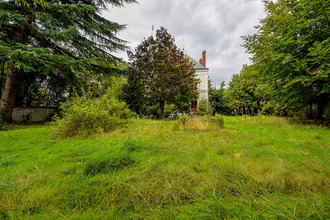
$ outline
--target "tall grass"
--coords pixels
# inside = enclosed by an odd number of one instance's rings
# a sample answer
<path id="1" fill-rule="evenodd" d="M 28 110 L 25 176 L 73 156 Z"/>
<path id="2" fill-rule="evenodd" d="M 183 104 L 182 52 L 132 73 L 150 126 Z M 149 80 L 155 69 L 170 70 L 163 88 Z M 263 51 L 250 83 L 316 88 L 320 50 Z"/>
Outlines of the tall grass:
<path id="1" fill-rule="evenodd" d="M 309 125 L 292 125 L 282 118 L 264 117 L 224 117 L 225 128 L 202 131 L 174 130 L 175 121 L 160 121 L 131 119 L 127 127 L 118 129 L 105 134 L 101 137 L 95 136 L 85 140 L 70 139 L 62 140 L 53 140 L 50 135 L 51 127 L 47 126 L 42 127 L 0 132 L 0 219 L 163 219 L 323 219 L 327 219 L 329 211 L 329 162 L 329 152 L 330 134 L 329 130 Z"/>
<path id="2" fill-rule="evenodd" d="M 217 130 L 223 128 L 224 128 L 224 124 L 222 116 L 218 115 L 210 117 L 211 116 L 202 116 L 204 117 L 198 116 L 194 116 L 182 115 L 175 124 L 174 128 L 177 130 L 196 131 L 202 131 Z"/>

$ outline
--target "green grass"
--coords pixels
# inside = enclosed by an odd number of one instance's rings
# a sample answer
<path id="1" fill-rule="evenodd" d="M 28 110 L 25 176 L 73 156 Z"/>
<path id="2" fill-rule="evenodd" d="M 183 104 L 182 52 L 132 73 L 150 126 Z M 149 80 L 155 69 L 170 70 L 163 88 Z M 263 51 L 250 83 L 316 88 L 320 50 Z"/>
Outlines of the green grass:
<path id="1" fill-rule="evenodd" d="M 190 131 L 174 129 L 176 121 L 131 120 L 127 127 L 83 140 L 75 139 L 53 140 L 51 134 L 52 126 L 45 126 L 0 132 L 0 219 L 329 219 L 329 162 L 330 130 L 311 125 L 291 125 L 284 118 L 267 117 L 224 117 L 225 128 L 206 131 Z"/>

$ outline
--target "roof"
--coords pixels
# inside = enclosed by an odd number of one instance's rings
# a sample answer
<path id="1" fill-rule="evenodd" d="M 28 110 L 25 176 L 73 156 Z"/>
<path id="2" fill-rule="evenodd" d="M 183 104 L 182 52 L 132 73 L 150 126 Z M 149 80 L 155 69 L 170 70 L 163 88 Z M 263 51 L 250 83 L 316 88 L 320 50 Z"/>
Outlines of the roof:
<path id="1" fill-rule="evenodd" d="M 189 56 L 188 55 L 184 55 L 190 60 L 188 61 L 193 62 L 195 70 L 209 70 L 209 69 L 205 67 L 201 64 Z"/>

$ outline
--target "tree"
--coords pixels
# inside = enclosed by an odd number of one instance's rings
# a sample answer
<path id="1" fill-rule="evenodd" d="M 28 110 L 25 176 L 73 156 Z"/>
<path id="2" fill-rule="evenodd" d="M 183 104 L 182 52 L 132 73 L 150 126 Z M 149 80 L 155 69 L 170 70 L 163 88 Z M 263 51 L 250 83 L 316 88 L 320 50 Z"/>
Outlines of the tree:
<path id="1" fill-rule="evenodd" d="M 286 103 L 292 114 L 301 110 L 308 105 L 316 104 L 319 107 L 315 118 L 321 118 L 323 111 L 329 100 L 330 90 L 330 79 L 329 75 L 330 71 L 329 65 L 330 61 L 330 32 L 329 27 L 330 23 L 329 16 L 330 2 L 319 0 L 279 0 L 275 2 L 271 1 L 265 1 L 267 16 L 257 28 L 257 33 L 253 35 L 244 37 L 245 47 L 249 53 L 253 54 L 252 61 L 258 69 L 260 77 L 264 78 L 271 88 L 273 93 L 273 98 L 280 102 Z"/>
<path id="2" fill-rule="evenodd" d="M 217 113 L 226 114 L 230 114 L 230 111 L 228 107 L 228 100 L 226 96 L 225 95 L 226 90 L 225 88 L 225 84 L 224 80 L 220 85 L 220 87 L 219 89 L 215 88 L 212 87 L 211 80 L 209 80 L 209 100 L 211 109 L 213 114 Z"/>
<path id="3" fill-rule="evenodd" d="M 126 88 L 127 97 L 126 100 L 134 111 L 141 112 L 143 105 L 150 106 L 154 106 L 157 102 L 162 115 L 163 115 L 165 103 L 168 104 L 175 104 L 180 110 L 188 110 L 191 101 L 195 99 L 198 95 L 197 86 L 198 81 L 195 77 L 195 72 L 193 64 L 184 55 L 183 51 L 182 51 L 176 47 L 174 38 L 169 34 L 165 28 L 161 27 L 156 33 L 156 39 L 152 36 L 141 42 L 135 50 L 135 53 L 132 52 L 128 53 L 131 63 L 127 71 L 128 86 Z"/>
<path id="4" fill-rule="evenodd" d="M 2 94 L 0 104 L 0 110 L 4 115 L 5 121 L 10 121 L 13 107 L 15 103 L 16 93 L 21 77 L 24 73 L 51 74 L 64 74 L 73 76 L 78 73 L 82 73 L 88 71 L 96 74 L 102 72 L 119 72 L 115 64 L 120 60 L 111 54 L 115 51 L 125 49 L 124 41 L 116 37 L 116 33 L 124 29 L 125 26 L 112 22 L 102 17 L 100 13 L 109 5 L 121 6 L 125 3 L 132 3 L 136 0 L 82 0 L 78 1 L 64 0 L 8 0 L 0 3 L 0 61 L 5 62 L 8 67 L 5 87 Z"/>
<path id="5" fill-rule="evenodd" d="M 261 111 L 261 101 L 263 101 L 263 97 L 260 93 L 260 89 L 259 85 L 261 85 L 256 76 L 256 72 L 253 65 L 249 66 L 245 65 L 239 74 L 234 74 L 230 82 L 229 87 L 227 93 L 229 101 L 229 105 L 236 113 L 249 115 L 253 115 L 257 114 L 260 109 Z"/>

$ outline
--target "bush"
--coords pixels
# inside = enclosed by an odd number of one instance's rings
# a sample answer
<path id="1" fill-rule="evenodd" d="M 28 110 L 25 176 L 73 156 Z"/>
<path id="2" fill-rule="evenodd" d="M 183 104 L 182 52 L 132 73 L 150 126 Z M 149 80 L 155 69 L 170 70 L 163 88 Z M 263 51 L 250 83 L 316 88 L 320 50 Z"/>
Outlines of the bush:
<path id="1" fill-rule="evenodd" d="M 178 113 L 178 112 L 177 108 L 175 104 L 165 104 L 164 109 L 164 113 L 163 117 L 168 117 L 172 114 L 174 114 Z"/>
<path id="2" fill-rule="evenodd" d="M 158 106 L 144 106 L 144 107 L 143 111 L 142 111 L 144 115 L 149 117 L 152 118 L 159 118 L 161 114 L 161 112 Z"/>
<path id="3" fill-rule="evenodd" d="M 55 126 L 53 130 L 53 134 L 55 138 L 66 138 L 74 136 L 86 137 L 94 133 L 101 133 L 106 132 L 125 125 L 127 123 L 127 119 L 134 115 L 126 106 L 125 102 L 120 101 L 112 96 L 110 90 L 106 94 L 99 98 L 94 99 L 90 99 L 85 97 L 78 97 L 74 99 L 63 104 L 62 108 L 63 110 L 62 115 L 64 116 L 61 118 L 57 117 L 54 122 Z"/>
<path id="4" fill-rule="evenodd" d="M 162 118 L 166 118 L 172 114 L 174 113 L 178 113 L 180 111 L 176 108 L 178 107 L 174 104 L 168 104 L 166 103 L 164 107 L 164 111 L 162 115 L 159 105 L 154 105 L 150 106 L 144 105 L 141 110 L 141 115 L 156 119 Z"/>

